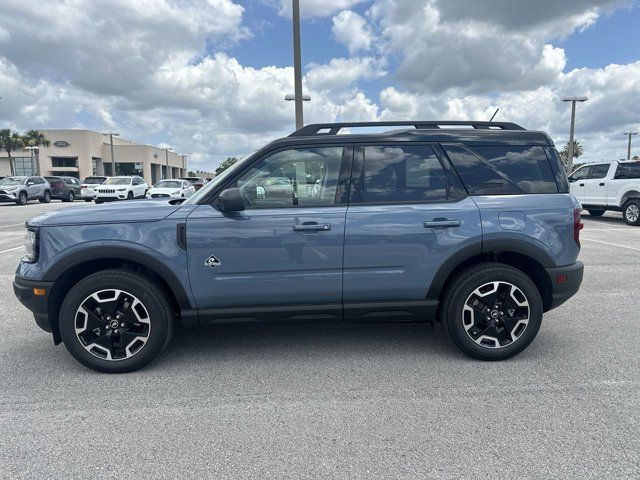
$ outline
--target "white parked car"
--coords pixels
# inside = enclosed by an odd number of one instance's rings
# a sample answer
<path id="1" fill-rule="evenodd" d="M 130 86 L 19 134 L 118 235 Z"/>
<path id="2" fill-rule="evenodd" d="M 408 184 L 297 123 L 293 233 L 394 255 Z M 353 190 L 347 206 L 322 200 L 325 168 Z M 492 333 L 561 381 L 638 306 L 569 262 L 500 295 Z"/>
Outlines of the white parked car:
<path id="1" fill-rule="evenodd" d="M 148 185 L 142 177 L 136 176 L 118 176 L 114 177 L 109 177 L 101 184 L 95 188 L 94 201 L 98 204 L 106 201 L 129 200 L 136 198 L 144 198 L 148 188 Z"/>
<path id="2" fill-rule="evenodd" d="M 602 216 L 606 210 L 618 211 L 622 212 L 624 220 L 628 225 L 640 225 L 640 161 L 613 161 L 604 163 L 595 163 L 582 166 L 575 170 L 569 177 L 571 193 L 580 201 L 584 209 L 588 210 L 591 216 Z"/>
<path id="3" fill-rule="evenodd" d="M 194 186 L 187 180 L 177 179 L 164 179 L 156 183 L 146 194 L 147 198 L 187 198 L 194 194 L 196 190 Z"/>

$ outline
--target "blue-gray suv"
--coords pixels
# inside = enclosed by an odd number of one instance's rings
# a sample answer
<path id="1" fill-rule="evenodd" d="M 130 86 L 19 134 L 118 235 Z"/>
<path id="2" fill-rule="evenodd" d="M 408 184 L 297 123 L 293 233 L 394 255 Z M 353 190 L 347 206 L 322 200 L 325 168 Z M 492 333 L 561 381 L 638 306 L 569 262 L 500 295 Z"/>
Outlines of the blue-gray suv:
<path id="1" fill-rule="evenodd" d="M 254 321 L 337 322 L 425 321 L 442 323 L 459 349 L 478 359 L 503 360 L 523 351 L 539 332 L 543 313 L 557 307 L 578 291 L 584 270 L 579 260 L 580 205 L 570 193 L 566 175 L 550 137 L 507 122 L 369 122 L 308 125 L 285 138 L 276 140 L 232 166 L 188 199 L 147 200 L 60 210 L 27 221 L 26 254 L 17 268 L 13 289 L 22 303 L 34 313 L 35 321 L 85 366 L 105 372 L 121 372 L 139 369 L 157 356 L 168 343 L 175 324 L 187 327 Z M 356 133 L 361 127 L 394 127 L 384 133 Z M 351 135 L 338 135 L 347 128 Z"/>

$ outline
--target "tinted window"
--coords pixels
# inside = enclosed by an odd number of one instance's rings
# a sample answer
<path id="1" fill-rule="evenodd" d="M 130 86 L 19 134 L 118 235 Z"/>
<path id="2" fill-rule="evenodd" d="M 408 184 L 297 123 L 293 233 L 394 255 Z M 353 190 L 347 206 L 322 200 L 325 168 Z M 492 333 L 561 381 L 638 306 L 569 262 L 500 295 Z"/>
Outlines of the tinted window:
<path id="1" fill-rule="evenodd" d="M 432 148 L 424 145 L 390 145 L 388 146 L 364 146 L 364 188 L 362 199 L 364 203 L 432 202 L 447 201 L 447 182 L 446 175 Z"/>
<path id="2" fill-rule="evenodd" d="M 486 161 L 466 148 L 456 145 L 448 145 L 442 144 L 444 149 L 468 191 L 472 195 L 502 195 L 522 193 L 522 190 L 513 182 Z"/>
<path id="3" fill-rule="evenodd" d="M 454 145 L 442 145 L 457 171 L 466 186 L 470 194 L 481 195 L 500 195 L 524 193 L 557 193 L 558 189 L 553 171 L 542 146 L 479 146 L 465 147 Z"/>
<path id="4" fill-rule="evenodd" d="M 635 179 L 640 178 L 640 162 L 636 163 L 623 163 L 619 164 L 615 174 L 615 179 Z"/>
<path id="5" fill-rule="evenodd" d="M 261 160 L 242 175 L 234 183 L 242 192 L 246 201 L 247 208 L 271 208 L 301 206 L 325 206 L 342 203 L 344 195 L 344 187 L 338 188 L 341 164 L 345 149 L 337 146 L 330 147 L 289 149 L 277 152 Z"/>
<path id="6" fill-rule="evenodd" d="M 558 189 L 552 169 L 542 146 L 501 146 L 475 146 L 471 148 L 487 160 L 492 166 L 505 175 L 525 193 L 557 193 Z"/>
<path id="7" fill-rule="evenodd" d="M 609 164 L 601 164 L 597 165 L 591 166 L 588 174 L 587 179 L 599 179 L 603 178 L 607 175 L 609 168 Z"/>

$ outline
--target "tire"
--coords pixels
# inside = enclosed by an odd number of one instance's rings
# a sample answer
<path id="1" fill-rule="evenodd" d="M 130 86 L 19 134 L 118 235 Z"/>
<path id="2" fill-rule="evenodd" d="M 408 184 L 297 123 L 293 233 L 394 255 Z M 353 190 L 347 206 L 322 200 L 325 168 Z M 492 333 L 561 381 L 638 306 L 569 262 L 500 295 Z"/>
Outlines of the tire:
<path id="1" fill-rule="evenodd" d="M 24 191 L 19 193 L 18 198 L 16 201 L 16 204 L 19 205 L 26 205 L 28 201 L 28 197 L 26 191 L 25 193 Z"/>
<path id="2" fill-rule="evenodd" d="M 626 224 L 633 226 L 637 226 L 640 225 L 640 200 L 631 200 L 626 203 L 623 208 L 623 218 Z"/>
<path id="3" fill-rule="evenodd" d="M 39 198 L 39 202 L 42 203 L 50 203 L 51 199 L 51 194 L 49 191 L 45 191 L 43 195 L 43 197 Z"/>
<path id="4" fill-rule="evenodd" d="M 127 195 L 127 200 L 131 200 L 134 199 L 134 195 L 132 191 L 129 191 Z"/>
<path id="5" fill-rule="evenodd" d="M 73 202 L 75 199 L 75 195 L 73 191 L 69 191 L 67 198 L 63 198 L 62 201 L 67 202 Z"/>
<path id="6" fill-rule="evenodd" d="M 95 204 L 102 204 L 103 202 L 102 200 L 98 200 L 96 199 L 94 200 Z"/>
<path id="7" fill-rule="evenodd" d="M 84 199 L 85 202 L 90 202 L 93 200 L 89 199 Z"/>
<path id="8" fill-rule="evenodd" d="M 591 216 L 596 217 L 600 217 L 604 215 L 605 211 L 606 210 L 599 210 L 589 209 L 588 211 L 590 215 Z"/>
<path id="9" fill-rule="evenodd" d="M 443 299 L 442 320 L 453 342 L 466 354 L 477 359 L 486 360 L 503 360 L 514 356 L 523 351 L 535 338 L 541 325 L 543 310 L 542 298 L 536 286 L 528 276 L 518 269 L 499 263 L 484 263 L 469 267 L 458 274 L 449 285 Z M 503 302 L 498 300 L 504 294 Z M 495 303 L 488 306 L 486 302 Z M 487 308 L 491 309 L 487 312 L 483 311 Z"/>
<path id="10" fill-rule="evenodd" d="M 64 345 L 72 356 L 83 365 L 94 370 L 109 373 L 120 373 L 133 371 L 142 368 L 158 356 L 170 341 L 172 330 L 172 311 L 164 293 L 152 280 L 140 273 L 117 269 L 94 273 L 73 286 L 64 299 L 60 312 L 59 323 L 60 332 Z M 122 318 L 114 318 L 115 313 L 122 314 Z"/>

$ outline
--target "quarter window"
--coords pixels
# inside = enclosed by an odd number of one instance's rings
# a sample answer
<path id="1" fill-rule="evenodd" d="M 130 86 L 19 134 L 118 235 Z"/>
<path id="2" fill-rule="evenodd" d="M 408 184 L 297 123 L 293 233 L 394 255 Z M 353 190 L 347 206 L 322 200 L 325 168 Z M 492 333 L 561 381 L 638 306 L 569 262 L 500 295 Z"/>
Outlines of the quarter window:
<path id="1" fill-rule="evenodd" d="M 362 197 L 364 203 L 385 203 L 442 202 L 447 200 L 447 182 L 446 175 L 432 147 L 425 145 L 390 145 L 386 146 L 364 146 L 364 189 Z"/>
<path id="2" fill-rule="evenodd" d="M 263 159 L 238 178 L 235 184 L 242 192 L 247 208 L 264 208 L 329 206 L 342 203 L 346 186 L 339 186 L 340 168 L 346 148 L 339 146 L 329 147 L 288 149 L 277 152 Z"/>

